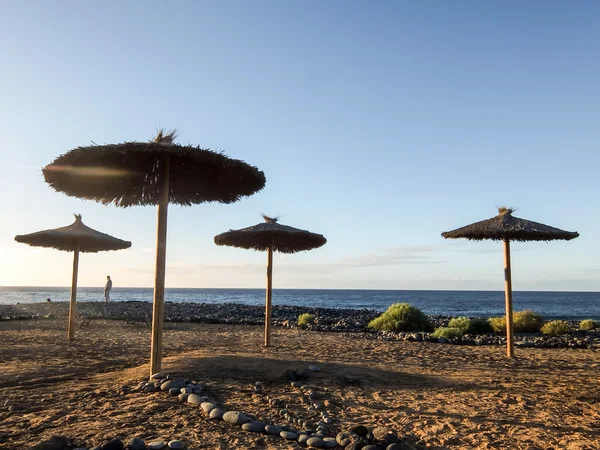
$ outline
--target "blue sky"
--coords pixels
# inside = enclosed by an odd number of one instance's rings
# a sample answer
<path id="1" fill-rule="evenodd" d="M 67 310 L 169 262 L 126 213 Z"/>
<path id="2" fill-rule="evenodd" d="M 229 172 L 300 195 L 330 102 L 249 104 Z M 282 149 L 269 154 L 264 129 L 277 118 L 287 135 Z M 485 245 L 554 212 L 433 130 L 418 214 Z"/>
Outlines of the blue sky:
<path id="1" fill-rule="evenodd" d="M 260 222 L 260 213 L 279 214 L 283 223 L 324 234 L 329 242 L 319 251 L 275 257 L 275 288 L 503 289 L 501 244 L 444 241 L 440 232 L 493 216 L 501 204 L 519 208 L 515 215 L 581 233 L 581 237 L 571 242 L 514 244 L 513 283 L 516 290 L 600 290 L 598 182 L 600 95 L 600 3 L 592 1 L 456 2 L 262 1 L 3 2 L 0 50 L 2 57 L 0 110 L 2 198 L 5 212 L 0 223 L 0 285 L 69 285 L 72 255 L 15 243 L 14 235 L 70 224 L 76 211 L 90 227 L 133 241 L 132 250 L 81 256 L 80 286 L 102 285 L 106 274 L 111 274 L 117 286 L 152 286 L 156 213 L 153 207 L 123 209 L 83 201 L 53 192 L 44 182 L 39 169 L 60 154 L 80 145 L 150 139 L 159 127 L 178 128 L 181 142 L 216 149 L 260 167 L 268 178 L 263 192 L 232 205 L 208 204 L 169 210 L 167 286 L 176 287 L 263 287 L 266 255 L 213 245 L 214 234 Z"/>

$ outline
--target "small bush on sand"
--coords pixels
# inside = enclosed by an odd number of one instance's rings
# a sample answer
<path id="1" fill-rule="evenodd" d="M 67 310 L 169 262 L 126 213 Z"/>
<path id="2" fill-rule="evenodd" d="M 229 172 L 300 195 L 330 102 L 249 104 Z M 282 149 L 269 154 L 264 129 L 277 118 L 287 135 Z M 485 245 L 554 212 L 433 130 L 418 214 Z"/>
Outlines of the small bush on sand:
<path id="1" fill-rule="evenodd" d="M 460 328 L 452 327 L 438 327 L 431 335 L 437 338 L 442 337 L 448 339 L 459 339 L 463 337 L 463 332 Z"/>
<path id="2" fill-rule="evenodd" d="M 543 318 L 538 314 L 529 310 L 513 312 L 513 333 L 532 333 L 539 332 L 543 323 Z M 488 319 L 488 320 L 494 332 L 501 334 L 506 334 L 506 322 L 505 317 L 496 317 Z"/>
<path id="3" fill-rule="evenodd" d="M 579 330 L 586 331 L 592 330 L 600 327 L 600 323 L 590 319 L 585 319 L 587 320 L 582 320 L 579 325 Z"/>
<path id="4" fill-rule="evenodd" d="M 430 331 L 432 328 L 427 316 L 417 308 L 405 303 L 397 303 L 392 305 L 382 314 L 369 322 L 368 326 L 373 329 L 385 331 Z"/>
<path id="5" fill-rule="evenodd" d="M 471 319 L 470 326 L 467 333 L 474 334 L 482 334 L 491 333 L 494 331 L 489 321 L 484 319 Z"/>
<path id="6" fill-rule="evenodd" d="M 546 323 L 542 326 L 541 330 L 543 334 L 554 335 L 566 334 L 569 333 L 569 326 L 567 322 L 560 320 L 551 321 Z"/>
<path id="7" fill-rule="evenodd" d="M 457 328 L 461 330 L 463 334 L 468 332 L 467 331 L 469 330 L 471 324 L 471 320 L 467 317 L 460 317 L 456 318 L 453 318 L 449 321 L 448 326 L 450 328 Z"/>
<path id="8" fill-rule="evenodd" d="M 513 313 L 514 332 L 519 333 L 534 333 L 540 331 L 544 321 L 542 316 L 530 310 L 526 310 Z"/>
<path id="9" fill-rule="evenodd" d="M 306 313 L 302 313 L 298 318 L 298 325 L 302 327 L 305 327 L 310 324 L 314 324 L 316 318 L 314 314 Z"/>

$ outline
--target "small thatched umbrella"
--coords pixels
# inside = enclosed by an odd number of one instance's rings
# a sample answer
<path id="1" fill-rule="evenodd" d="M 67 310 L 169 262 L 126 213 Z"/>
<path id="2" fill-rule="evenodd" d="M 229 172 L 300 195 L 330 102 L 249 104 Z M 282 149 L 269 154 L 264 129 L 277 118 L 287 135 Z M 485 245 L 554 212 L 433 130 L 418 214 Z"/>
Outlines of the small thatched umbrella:
<path id="1" fill-rule="evenodd" d="M 270 326 L 271 322 L 272 276 L 273 250 L 288 254 L 315 249 L 324 245 L 327 241 L 324 236 L 277 223 L 277 218 L 263 216 L 266 222 L 238 230 L 231 230 L 216 236 L 214 240 L 215 244 L 262 251 L 267 251 L 267 280 L 265 326 L 265 346 L 269 346 L 271 334 Z"/>
<path id="2" fill-rule="evenodd" d="M 119 144 L 78 147 L 57 158 L 43 169 L 45 180 L 54 189 L 68 195 L 123 207 L 138 205 L 158 205 L 156 267 L 155 274 L 150 372 L 155 373 L 161 370 L 162 334 L 164 315 L 164 299 L 167 222 L 168 203 L 173 203 L 186 206 L 214 201 L 229 204 L 263 189 L 266 180 L 262 171 L 239 160 L 229 158 L 220 153 L 197 147 L 174 144 L 175 132 L 164 134 L 161 130 L 155 139 L 149 142 L 127 142 Z"/>
<path id="3" fill-rule="evenodd" d="M 29 234 L 16 236 L 15 241 L 33 246 L 55 248 L 55 249 L 74 253 L 68 328 L 68 339 L 73 341 L 75 333 L 76 300 L 79 257 L 79 252 L 94 253 L 101 251 L 117 250 L 126 249 L 131 247 L 131 242 L 122 240 L 97 231 L 83 224 L 81 215 L 75 215 L 76 221 L 71 225 L 55 229 L 41 231 Z"/>
<path id="4" fill-rule="evenodd" d="M 497 216 L 486 220 L 474 223 L 452 231 L 442 233 L 443 238 L 465 238 L 471 240 L 490 240 L 503 241 L 504 245 L 505 289 L 506 311 L 507 357 L 514 358 L 512 300 L 512 289 L 510 255 L 510 241 L 517 241 L 521 242 L 530 241 L 570 240 L 578 237 L 579 233 L 564 231 L 553 227 L 512 216 L 514 209 L 501 207 Z"/>

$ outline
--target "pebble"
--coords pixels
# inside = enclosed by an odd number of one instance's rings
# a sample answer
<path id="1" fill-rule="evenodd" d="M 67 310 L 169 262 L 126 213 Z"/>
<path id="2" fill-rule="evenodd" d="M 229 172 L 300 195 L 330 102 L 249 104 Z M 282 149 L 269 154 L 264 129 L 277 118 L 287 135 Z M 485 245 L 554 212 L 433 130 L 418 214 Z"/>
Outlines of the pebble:
<path id="1" fill-rule="evenodd" d="M 164 441 L 154 441 L 148 444 L 148 449 L 151 450 L 159 450 L 163 449 L 166 445 Z"/>
<path id="2" fill-rule="evenodd" d="M 188 394 L 192 394 L 194 392 L 193 389 L 189 388 L 190 387 L 180 388 L 180 393 Z"/>
<path id="3" fill-rule="evenodd" d="M 261 433 L 265 431 L 265 423 L 258 421 L 254 421 L 252 422 L 246 423 L 241 426 L 244 431 L 255 432 Z"/>
<path id="4" fill-rule="evenodd" d="M 131 450 L 145 450 L 146 446 L 144 441 L 143 440 L 136 437 L 129 440 L 128 445 L 127 443 L 127 448 Z"/>
<path id="5" fill-rule="evenodd" d="M 290 383 L 292 387 L 297 388 L 301 388 L 303 385 L 303 383 L 298 381 L 294 381 Z"/>
<path id="6" fill-rule="evenodd" d="M 306 443 L 309 447 L 324 448 L 326 444 L 324 440 L 319 437 L 315 436 L 314 437 L 310 437 L 306 442 Z"/>
<path id="7" fill-rule="evenodd" d="M 242 412 L 238 411 L 227 411 L 223 416 L 223 420 L 228 423 L 239 425 L 246 423 L 248 420 L 247 416 Z"/>
<path id="8" fill-rule="evenodd" d="M 298 437 L 299 436 L 295 433 L 290 431 L 281 431 L 280 434 L 281 437 L 288 440 L 296 440 Z"/>
<path id="9" fill-rule="evenodd" d="M 362 447 L 362 450 L 378 450 L 378 447 L 375 445 L 369 445 Z"/>
<path id="10" fill-rule="evenodd" d="M 152 386 L 148 386 L 144 388 L 144 392 L 150 393 L 154 392 L 158 392 L 162 390 L 158 387 Z"/>
<path id="11" fill-rule="evenodd" d="M 183 402 L 187 401 L 187 400 L 189 396 L 189 394 L 179 394 L 179 397 L 178 395 L 179 400 Z"/>
<path id="12" fill-rule="evenodd" d="M 310 365 L 308 369 L 313 372 L 317 372 L 320 371 L 320 367 L 317 365 Z"/>
<path id="13" fill-rule="evenodd" d="M 210 413 L 213 409 L 218 408 L 216 407 L 218 406 L 211 402 L 201 402 L 200 405 L 205 414 L 210 414 Z"/>
<path id="14" fill-rule="evenodd" d="M 162 383 L 160 387 L 162 391 L 168 391 L 172 388 L 176 388 L 180 389 L 186 386 L 183 380 L 177 379 L 179 380 L 169 380 L 163 383 Z"/>
<path id="15" fill-rule="evenodd" d="M 203 403 L 203 401 L 201 397 L 199 395 L 195 394 L 189 394 L 187 400 L 188 403 L 195 405 L 199 405 Z M 187 393 L 182 393 L 182 395 L 185 395 Z"/>
<path id="16" fill-rule="evenodd" d="M 168 444 L 169 448 L 176 450 L 177 449 L 183 449 L 185 448 L 185 444 L 183 441 L 179 440 L 171 440 Z"/>
<path id="17" fill-rule="evenodd" d="M 273 435 L 280 435 L 280 434 L 282 431 L 281 427 L 279 427 L 275 425 L 269 424 L 270 425 L 266 425 L 265 430 L 266 433 Z"/>
<path id="18" fill-rule="evenodd" d="M 325 443 L 325 447 L 328 448 L 332 448 L 337 447 L 338 444 L 335 438 L 329 437 L 328 437 L 323 438 L 323 439 Z"/>
<path id="19" fill-rule="evenodd" d="M 124 445 L 122 441 L 118 439 L 115 439 L 104 444 L 101 448 L 103 450 L 122 450 L 124 449 Z"/>
<path id="20" fill-rule="evenodd" d="M 225 411 L 219 408 L 215 408 L 210 411 L 209 416 L 212 419 L 222 419 L 225 412 Z"/>
<path id="21" fill-rule="evenodd" d="M 306 434 L 300 434 L 298 437 L 298 442 L 302 444 L 306 443 L 311 437 L 310 435 Z"/>
<path id="22" fill-rule="evenodd" d="M 157 380 L 164 379 L 166 376 L 166 374 L 162 373 L 154 373 L 150 378 L 150 380 Z"/>
<path id="23" fill-rule="evenodd" d="M 389 444 L 391 443 L 395 443 L 399 441 L 399 439 L 389 428 L 385 427 L 377 427 L 372 430 L 373 437 L 377 440 L 383 441 Z"/>
<path id="24" fill-rule="evenodd" d="M 177 396 L 182 392 L 179 389 L 175 388 L 170 388 L 168 392 L 170 396 Z"/>

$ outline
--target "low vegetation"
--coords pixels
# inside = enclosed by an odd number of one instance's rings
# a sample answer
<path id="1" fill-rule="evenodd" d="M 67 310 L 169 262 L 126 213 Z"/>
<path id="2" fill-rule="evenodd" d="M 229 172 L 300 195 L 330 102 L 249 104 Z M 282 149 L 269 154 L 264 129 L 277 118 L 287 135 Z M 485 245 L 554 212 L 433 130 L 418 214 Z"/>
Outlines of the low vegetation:
<path id="1" fill-rule="evenodd" d="M 539 332 L 543 324 L 543 320 L 542 316 L 530 310 L 513 312 L 513 333 L 534 333 Z M 506 334 L 506 321 L 505 317 L 492 317 L 488 321 L 495 333 L 502 334 Z"/>
<path id="2" fill-rule="evenodd" d="M 455 328 L 460 330 L 464 334 L 468 332 L 470 328 L 471 324 L 471 320 L 467 317 L 456 317 L 458 318 L 453 318 L 449 321 L 448 328 Z"/>
<path id="3" fill-rule="evenodd" d="M 298 317 L 298 321 L 297 322 L 299 326 L 304 327 L 305 327 L 310 324 L 314 324 L 316 317 L 314 314 L 308 313 L 303 313 Z"/>
<path id="4" fill-rule="evenodd" d="M 569 332 L 569 326 L 567 322 L 560 320 L 551 321 L 546 323 L 542 326 L 541 330 L 543 334 L 551 335 L 555 335 L 568 334 Z"/>
<path id="5" fill-rule="evenodd" d="M 459 339 L 463 337 L 464 332 L 460 328 L 454 327 L 438 327 L 432 334 L 432 336 L 438 338 L 442 337 L 448 339 Z"/>
<path id="6" fill-rule="evenodd" d="M 600 328 L 600 323 L 596 321 L 589 319 L 585 319 L 580 322 L 579 326 L 579 330 L 586 331 L 595 330 L 593 329 Z"/>
<path id="7" fill-rule="evenodd" d="M 391 305 L 385 312 L 378 317 L 370 321 L 368 325 L 372 329 L 384 331 L 431 331 L 432 327 L 427 317 L 423 312 L 407 303 L 397 303 Z"/>
<path id="8" fill-rule="evenodd" d="M 494 331 L 489 321 L 484 319 L 472 319 L 469 326 L 468 333 L 473 334 L 484 334 L 491 333 Z"/>

